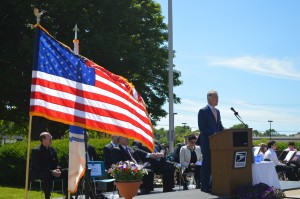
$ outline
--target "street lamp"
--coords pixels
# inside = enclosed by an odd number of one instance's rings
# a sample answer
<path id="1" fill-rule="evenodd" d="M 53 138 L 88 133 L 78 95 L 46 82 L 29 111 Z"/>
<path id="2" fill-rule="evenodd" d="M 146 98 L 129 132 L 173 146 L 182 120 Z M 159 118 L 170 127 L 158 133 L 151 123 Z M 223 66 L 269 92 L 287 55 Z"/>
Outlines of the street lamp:
<path id="1" fill-rule="evenodd" d="M 187 123 L 182 123 L 184 126 L 184 130 L 185 128 Z"/>
<path id="2" fill-rule="evenodd" d="M 273 121 L 272 120 L 268 120 L 268 121 L 270 124 L 270 142 L 271 140 L 271 124 Z"/>

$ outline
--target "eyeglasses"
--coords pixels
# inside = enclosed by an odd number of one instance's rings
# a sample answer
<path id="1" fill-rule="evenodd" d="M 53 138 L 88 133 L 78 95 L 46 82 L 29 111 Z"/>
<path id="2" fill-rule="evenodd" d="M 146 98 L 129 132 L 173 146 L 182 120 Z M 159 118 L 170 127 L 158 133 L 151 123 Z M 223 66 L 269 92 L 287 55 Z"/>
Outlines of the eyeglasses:
<path id="1" fill-rule="evenodd" d="M 188 141 L 192 144 L 196 144 L 196 141 Z"/>
<path id="2" fill-rule="evenodd" d="M 52 140 L 52 136 L 48 136 L 44 139 Z"/>

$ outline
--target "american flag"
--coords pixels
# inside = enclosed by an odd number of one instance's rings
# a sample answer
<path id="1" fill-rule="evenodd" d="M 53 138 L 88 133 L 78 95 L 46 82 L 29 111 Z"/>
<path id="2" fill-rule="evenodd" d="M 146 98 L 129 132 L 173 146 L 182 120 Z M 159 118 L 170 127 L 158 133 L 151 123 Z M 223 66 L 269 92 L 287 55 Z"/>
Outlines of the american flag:
<path id="1" fill-rule="evenodd" d="M 128 80 L 123 77 L 114 74 L 84 57 L 77 55 L 68 47 L 55 39 L 44 29 L 38 25 L 34 63 L 32 74 L 32 79 L 30 105 L 30 116 L 41 116 L 51 120 L 73 125 L 106 133 L 118 135 L 134 139 L 139 141 L 152 150 L 154 147 L 152 126 L 143 100 L 134 87 Z"/>

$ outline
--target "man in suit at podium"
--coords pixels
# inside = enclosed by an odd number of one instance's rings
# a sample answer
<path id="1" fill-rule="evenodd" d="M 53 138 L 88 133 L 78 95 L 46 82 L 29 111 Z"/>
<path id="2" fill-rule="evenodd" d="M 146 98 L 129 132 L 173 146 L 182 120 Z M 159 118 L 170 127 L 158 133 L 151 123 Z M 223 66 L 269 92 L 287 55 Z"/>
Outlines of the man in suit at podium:
<path id="1" fill-rule="evenodd" d="M 199 110 L 198 117 L 198 124 L 200 132 L 201 132 L 199 138 L 198 136 L 197 144 L 201 146 L 202 156 L 203 154 L 203 160 L 201 170 L 201 175 L 200 179 L 201 183 L 201 190 L 208 193 L 211 192 L 211 155 L 209 143 L 209 136 L 213 135 L 220 131 L 221 131 L 225 130 L 222 124 L 219 110 L 215 108 L 218 104 L 218 94 L 217 92 L 212 90 L 207 93 L 207 97 L 208 105 L 203 108 Z"/>

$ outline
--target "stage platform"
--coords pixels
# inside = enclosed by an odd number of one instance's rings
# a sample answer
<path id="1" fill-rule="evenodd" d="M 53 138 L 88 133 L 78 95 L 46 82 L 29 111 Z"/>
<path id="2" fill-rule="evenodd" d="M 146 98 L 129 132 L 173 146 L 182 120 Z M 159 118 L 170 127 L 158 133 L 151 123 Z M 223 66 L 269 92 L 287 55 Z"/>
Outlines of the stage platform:
<path id="1" fill-rule="evenodd" d="M 177 191 L 166 193 L 162 192 L 162 188 L 155 188 L 154 191 L 149 194 L 145 195 L 139 195 L 133 198 L 140 199 L 165 199 L 169 198 L 174 199 L 180 199 L 184 198 L 193 199 L 200 199 L 198 198 L 205 199 L 217 199 L 215 198 L 224 199 L 230 199 L 235 197 L 229 196 L 217 196 L 215 195 L 202 192 L 198 189 L 193 189 L 184 191 L 176 189 L 175 190 Z M 300 181 L 280 181 L 281 188 L 285 191 L 286 197 L 287 198 L 298 198 L 300 199 Z M 109 198 L 109 196 L 113 194 L 109 192 L 108 192 L 104 194 Z M 80 199 L 84 199 L 84 195 L 78 198 Z M 61 198 L 55 198 L 58 199 L 63 199 Z"/>

